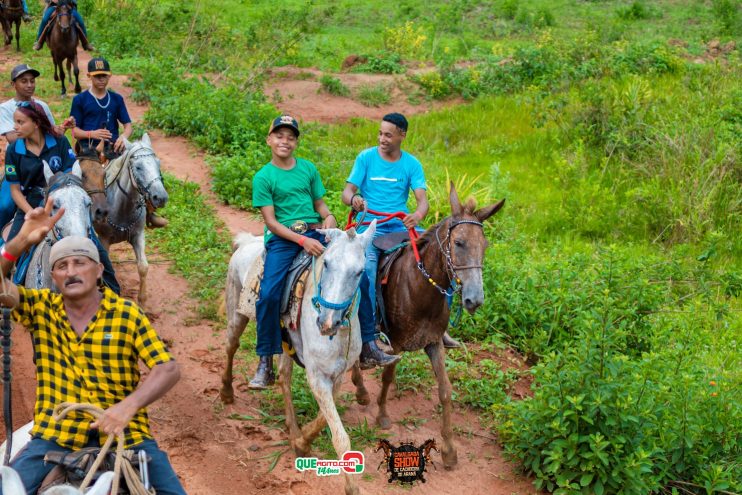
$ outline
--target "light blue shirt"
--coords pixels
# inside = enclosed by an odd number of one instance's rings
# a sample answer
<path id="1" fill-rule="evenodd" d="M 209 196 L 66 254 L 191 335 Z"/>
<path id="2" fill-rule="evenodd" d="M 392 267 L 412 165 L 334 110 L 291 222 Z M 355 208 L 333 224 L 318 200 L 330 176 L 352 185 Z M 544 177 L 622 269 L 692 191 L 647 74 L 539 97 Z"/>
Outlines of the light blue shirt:
<path id="1" fill-rule="evenodd" d="M 410 190 L 427 189 L 424 175 L 421 163 L 412 155 L 402 150 L 400 159 L 394 162 L 390 162 L 383 159 L 378 152 L 378 147 L 371 147 L 359 153 L 347 181 L 359 188 L 361 193 L 366 201 L 369 209 L 389 213 L 402 211 L 408 214 L 407 202 Z M 367 219 L 374 218 L 369 213 Z"/>

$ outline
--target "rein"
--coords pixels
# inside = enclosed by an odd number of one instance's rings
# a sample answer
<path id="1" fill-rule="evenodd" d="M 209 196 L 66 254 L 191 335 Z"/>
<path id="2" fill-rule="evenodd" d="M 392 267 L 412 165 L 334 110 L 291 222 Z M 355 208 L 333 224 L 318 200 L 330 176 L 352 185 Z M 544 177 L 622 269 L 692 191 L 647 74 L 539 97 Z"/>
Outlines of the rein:
<path id="1" fill-rule="evenodd" d="M 12 390 L 11 355 L 11 337 L 12 328 L 10 316 L 12 311 L 12 308 L 2 308 L 2 323 L 0 327 L 2 334 L 1 344 L 2 348 L 3 376 L 3 416 L 6 427 L 6 448 L 3 461 L 3 465 L 9 465 L 12 449 L 13 430 L 11 394 Z M 3 277 L 3 292 L 5 292 L 5 280 Z"/>
<path id="2" fill-rule="evenodd" d="M 420 236 L 414 228 L 408 229 L 411 245 L 415 258 L 417 268 L 430 284 L 448 299 L 450 305 L 453 296 L 461 291 L 461 281 L 456 270 L 479 269 L 483 268 L 481 264 L 471 265 L 455 265 L 451 257 L 450 234 L 455 227 L 464 224 L 472 224 L 484 228 L 483 224 L 475 220 L 460 220 L 450 222 L 444 241 L 448 247 L 444 247 L 439 235 L 440 225 L 435 229 L 435 237 L 446 262 L 446 269 L 449 279 L 449 288 L 445 289 L 435 281 L 426 269 L 421 258 L 417 245 Z M 402 220 L 408 214 L 403 212 L 388 213 L 368 209 L 363 211 L 360 219 L 356 223 L 353 219 L 354 210 L 350 210 L 345 230 L 360 225 L 367 225 L 371 223 L 364 220 L 366 212 L 383 217 L 377 220 L 377 224 L 384 223 L 396 218 Z"/>

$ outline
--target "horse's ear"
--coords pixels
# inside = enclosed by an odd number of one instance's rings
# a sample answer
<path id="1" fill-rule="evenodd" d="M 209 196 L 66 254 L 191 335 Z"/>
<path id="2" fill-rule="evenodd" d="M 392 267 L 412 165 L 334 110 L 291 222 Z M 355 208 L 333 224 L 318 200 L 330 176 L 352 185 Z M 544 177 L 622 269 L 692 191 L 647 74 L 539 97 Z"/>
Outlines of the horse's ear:
<path id="1" fill-rule="evenodd" d="M 44 175 L 47 185 L 48 185 L 50 181 L 54 174 L 53 172 L 46 161 L 47 160 L 42 160 L 43 164 L 43 169 Z"/>
<path id="2" fill-rule="evenodd" d="M 373 219 L 366 230 L 363 234 L 359 235 L 359 239 L 360 239 L 365 250 L 368 246 L 372 241 L 374 237 L 377 225 L 377 220 Z"/>
<path id="3" fill-rule="evenodd" d="M 72 167 L 71 172 L 73 175 L 79 178 L 82 178 L 82 172 L 79 160 L 76 160 Z"/>
<path id="4" fill-rule="evenodd" d="M 151 140 L 147 133 L 144 133 L 141 139 L 141 142 L 148 147 L 151 148 L 152 146 Z"/>
<path id="5" fill-rule="evenodd" d="M 484 207 L 474 212 L 474 216 L 481 222 L 483 222 L 500 210 L 505 203 L 505 199 L 503 199 L 497 203 Z"/>
<path id="6" fill-rule="evenodd" d="M 127 150 L 132 148 L 131 147 L 133 146 L 131 142 L 128 139 L 124 137 L 123 139 L 124 141 L 125 147 Z"/>
<path id="7" fill-rule="evenodd" d="M 333 241 L 341 235 L 344 233 L 341 230 L 333 228 L 328 228 L 330 229 L 317 229 L 317 232 L 323 234 L 328 242 L 332 242 Z"/>
<path id="8" fill-rule="evenodd" d="M 463 208 L 460 201 L 453 182 L 452 180 L 450 183 L 450 192 L 449 201 L 451 208 L 451 212 L 452 216 L 458 216 L 462 214 Z"/>

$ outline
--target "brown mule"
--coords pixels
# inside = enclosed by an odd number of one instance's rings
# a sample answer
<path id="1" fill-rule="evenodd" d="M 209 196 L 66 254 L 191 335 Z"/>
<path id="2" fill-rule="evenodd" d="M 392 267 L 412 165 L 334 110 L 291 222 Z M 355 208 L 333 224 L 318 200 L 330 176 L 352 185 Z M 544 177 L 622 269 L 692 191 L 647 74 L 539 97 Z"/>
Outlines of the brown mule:
<path id="1" fill-rule="evenodd" d="M 473 201 L 462 204 L 452 183 L 449 198 L 452 215 L 428 229 L 417 243 L 423 267 L 427 274 L 417 269 L 412 247 L 408 245 L 392 267 L 383 295 L 388 325 L 388 335 L 395 353 L 424 349 L 430 360 L 437 380 L 439 399 L 443 409 L 441 430 L 443 443 L 442 452 L 444 467 L 450 469 L 457 464 L 457 453 L 452 441 L 453 433 L 451 422 L 452 405 L 451 401 L 452 389 L 445 367 L 444 333 L 448 327 L 450 313 L 443 290 L 451 285 L 451 274 L 460 280 L 461 300 L 465 309 L 472 314 L 484 301 L 482 266 L 486 244 L 482 223 L 503 207 L 504 200 L 477 210 Z M 379 409 L 376 422 L 384 429 L 391 428 L 391 423 L 386 406 L 389 387 L 394 381 L 396 362 L 384 368 L 382 375 L 382 388 L 377 401 Z M 353 370 L 352 379 L 357 388 L 356 396 L 360 404 L 367 404 L 370 399 L 357 364 Z M 429 279 L 433 279 L 440 288 L 430 283 Z"/>

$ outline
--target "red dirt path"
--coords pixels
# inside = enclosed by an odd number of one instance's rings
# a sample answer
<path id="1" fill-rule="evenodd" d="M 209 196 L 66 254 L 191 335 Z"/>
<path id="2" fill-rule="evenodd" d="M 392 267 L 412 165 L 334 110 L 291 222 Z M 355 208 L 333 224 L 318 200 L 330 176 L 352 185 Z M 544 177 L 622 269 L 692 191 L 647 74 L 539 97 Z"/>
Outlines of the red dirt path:
<path id="1" fill-rule="evenodd" d="M 334 477 L 320 478 L 311 473 L 298 473 L 293 466 L 293 456 L 285 451 L 273 471 L 268 472 L 270 454 L 285 450 L 286 432 L 263 425 L 259 420 L 229 419 L 232 414 L 259 417 L 259 394 L 245 389 L 245 379 L 254 369 L 254 357 L 238 352 L 237 362 L 252 364 L 237 364 L 236 403 L 224 408 L 217 394 L 224 361 L 224 326 L 196 317 L 197 302 L 188 296 L 188 286 L 183 279 L 169 272 L 169 260 L 161 258 L 150 245 L 149 299 L 148 312 L 156 329 L 171 343 L 171 349 L 181 366 L 182 379 L 168 395 L 149 408 L 156 439 L 167 452 L 188 493 L 192 495 L 213 495 L 289 494 L 313 495 L 342 493 L 343 479 Z M 426 483 L 411 487 L 410 493 L 462 494 L 466 493 L 509 494 L 537 493 L 529 480 L 515 473 L 513 465 L 503 460 L 501 449 L 489 431 L 479 426 L 478 415 L 456 406 L 454 416 L 459 464 L 453 471 L 444 471 L 439 454 L 432 454 L 438 470 L 429 470 Z M 223 205 L 211 192 L 209 170 L 201 153 L 180 137 L 165 137 L 157 131 L 151 133 L 154 147 L 162 161 L 163 169 L 181 178 L 200 184 L 202 191 L 232 234 L 244 229 L 258 234 L 263 227 L 246 213 Z M 423 394 L 406 393 L 397 399 L 392 392 L 389 407 L 392 418 L 422 418 L 418 427 L 395 423 L 388 438 L 394 443 L 410 440 L 419 443 L 429 438 L 441 439 L 435 388 Z M 31 419 L 35 381 L 30 355 L 30 342 L 22 328 L 16 327 L 13 338 L 14 428 Z M 398 487 L 388 484 L 384 473 L 376 470 L 382 455 L 366 448 L 366 472 L 358 479 L 363 494 L 376 494 L 400 491 Z M 126 297 L 135 298 L 138 285 L 132 250 L 126 245 L 117 245 L 111 253 Z M 373 403 L 364 407 L 350 402 L 343 417 L 345 425 L 373 424 L 377 406 Z M 505 365 L 523 368 L 522 360 L 511 353 L 505 352 L 495 357 Z M 111 85 L 127 97 L 131 90 L 122 85 L 126 78 L 117 75 Z M 146 108 L 129 102 L 129 109 L 135 122 L 140 120 Z M 372 373 L 366 372 L 366 382 L 373 397 L 378 393 L 378 384 Z M 0 64 L 7 66 L 18 59 L 14 52 L 0 53 Z M 528 392 L 528 385 L 520 383 L 514 392 L 517 397 Z M 89 57 L 81 51 L 80 67 L 85 67 Z M 309 100 L 317 96 L 313 93 L 293 97 Z M 313 115 L 302 111 L 301 119 L 312 120 Z M 352 391 L 348 380 L 342 391 Z M 368 117 L 376 119 L 378 111 L 374 110 Z"/>

